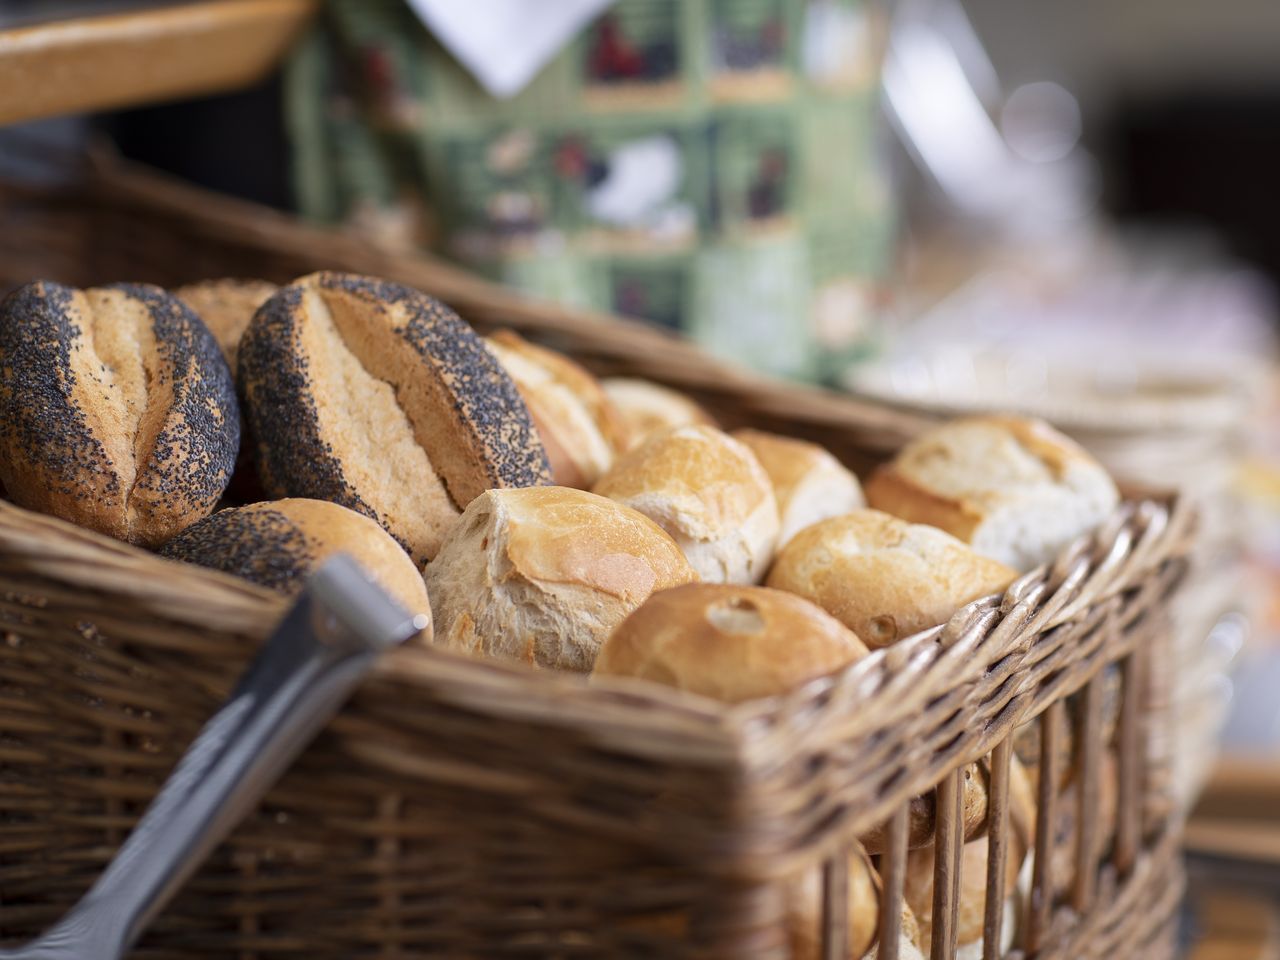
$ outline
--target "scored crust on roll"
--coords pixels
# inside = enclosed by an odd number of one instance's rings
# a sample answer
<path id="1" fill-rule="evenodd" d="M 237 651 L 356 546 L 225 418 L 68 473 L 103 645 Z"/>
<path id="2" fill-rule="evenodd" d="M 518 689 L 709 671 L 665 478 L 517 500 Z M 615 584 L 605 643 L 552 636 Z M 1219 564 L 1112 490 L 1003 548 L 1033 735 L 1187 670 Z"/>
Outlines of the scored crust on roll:
<path id="1" fill-rule="evenodd" d="M 596 486 L 594 491 L 640 511 L 655 521 L 675 539 L 702 580 L 709 582 L 752 583 L 760 580 L 772 557 L 778 534 L 777 505 L 768 476 L 747 447 L 714 427 L 697 425 L 673 428 L 659 433 L 621 457 Z"/>
<path id="2" fill-rule="evenodd" d="M 945 622 L 964 604 L 1007 588 L 1017 573 L 999 562 L 979 555 L 948 534 L 923 524 L 911 524 L 875 510 L 861 510 L 819 522 L 799 532 L 778 554 L 768 577 L 768 585 L 804 596 L 832 614 L 875 650 Z"/>
<path id="3" fill-rule="evenodd" d="M 893 460 L 876 471 L 865 486 L 869 505 L 913 522 L 932 524 L 970 544 L 974 550 L 1024 572 L 1052 560 L 1069 542 L 1100 524 L 1120 502 L 1117 488 L 1105 469 L 1079 445 L 1040 420 L 1007 416 L 985 416 L 952 421 L 926 433 L 902 449 Z"/>
<path id="4" fill-rule="evenodd" d="M 260 308 L 240 342 L 240 378 L 264 487 L 273 497 L 298 496 L 334 501 L 376 519 L 420 562 L 434 556 L 444 534 L 467 504 L 486 489 L 538 485 L 550 480 L 544 449 L 515 385 L 469 326 L 440 302 L 402 285 L 347 274 L 317 273 L 282 288 Z"/>
<path id="5" fill-rule="evenodd" d="M 630 446 L 626 423 L 599 383 L 591 374 L 567 357 L 529 342 L 511 331 L 501 330 L 486 338 L 485 342 L 512 378 L 526 403 L 546 449 L 554 481 L 559 485 L 589 489 L 612 464 L 616 456 Z"/>
<path id="6" fill-rule="evenodd" d="M 824 611 L 800 597 L 767 588 L 717 584 L 697 583 L 655 593 L 613 631 L 598 655 L 593 676 L 624 676 L 648 680 L 722 701 L 733 703 L 784 693 L 818 677 L 825 676 L 866 656 L 869 651 L 859 638 Z"/>
<path id="7" fill-rule="evenodd" d="M 239 343 L 255 312 L 279 288 L 274 284 L 262 280 L 225 278 L 207 280 L 177 288 L 173 293 L 193 310 L 211 331 L 233 374 L 236 370 Z"/>
<path id="8" fill-rule="evenodd" d="M 754 452 L 772 482 L 780 516 L 779 547 L 802 529 L 828 517 L 838 516 L 866 506 L 857 477 L 819 444 L 751 429 L 739 429 L 730 434 Z"/>
<path id="9" fill-rule="evenodd" d="M 426 582 L 436 618 L 436 644 L 452 650 L 517 660 L 543 667 L 585 672 L 591 670 L 600 646 L 617 624 L 655 592 L 697 579 L 675 542 L 644 515 L 592 493 L 562 486 L 488 491 L 473 501 L 445 539 L 437 556 L 426 568 Z"/>
<path id="10" fill-rule="evenodd" d="M 431 613 L 422 574 L 398 543 L 373 520 L 331 502 L 297 498 L 266 502 L 219 511 L 188 528 L 161 550 L 161 555 L 230 574 L 287 595 L 294 595 L 304 587 L 306 578 L 337 552 L 351 555 L 377 583 L 398 599 L 410 614 Z"/>
<path id="11" fill-rule="evenodd" d="M 228 484 L 239 444 L 239 412 L 230 372 L 210 332 L 183 303 L 155 286 L 123 283 L 83 291 L 51 282 L 36 282 L 15 290 L 0 307 L 0 479 L 13 502 L 136 544 L 154 547 L 212 511 Z"/>
<path id="12" fill-rule="evenodd" d="M 677 391 L 647 380 L 630 378 L 607 378 L 601 381 L 604 390 L 620 414 L 628 430 L 631 446 L 638 446 L 656 432 L 679 426 L 700 424 L 714 427 L 718 425 L 709 413 L 689 397 Z"/>

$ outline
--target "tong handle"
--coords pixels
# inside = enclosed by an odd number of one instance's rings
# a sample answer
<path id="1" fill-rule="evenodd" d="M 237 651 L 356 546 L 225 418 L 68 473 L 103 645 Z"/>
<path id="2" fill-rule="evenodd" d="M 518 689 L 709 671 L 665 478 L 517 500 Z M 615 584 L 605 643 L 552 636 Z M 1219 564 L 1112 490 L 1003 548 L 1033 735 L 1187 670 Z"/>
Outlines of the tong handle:
<path id="1" fill-rule="evenodd" d="M 305 591 L 244 674 L 229 700 L 202 729 L 105 872 L 66 917 L 39 940 L 13 951 L 0 951 L 0 960 L 106 960 L 123 956 L 150 922 L 215 847 L 254 806 L 343 703 L 381 652 L 406 640 L 430 625 L 427 614 L 410 615 L 370 582 L 354 562 L 340 555 L 327 562 L 310 580 Z"/>

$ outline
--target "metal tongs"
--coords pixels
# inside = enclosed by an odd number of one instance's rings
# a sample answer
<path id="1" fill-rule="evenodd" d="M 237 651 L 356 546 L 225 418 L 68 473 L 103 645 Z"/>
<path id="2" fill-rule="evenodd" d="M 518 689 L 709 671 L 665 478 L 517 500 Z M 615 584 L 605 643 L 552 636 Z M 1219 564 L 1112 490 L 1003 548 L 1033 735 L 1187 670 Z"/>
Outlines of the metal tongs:
<path id="1" fill-rule="evenodd" d="M 38 940 L 15 950 L 0 950 L 0 960 L 109 960 L 122 957 L 211 851 L 254 806 L 343 703 L 382 652 L 414 636 L 431 623 L 426 613 L 409 614 L 369 581 L 354 562 L 342 556 L 331 559 L 311 577 L 303 594 L 244 674 L 229 700 L 202 729 L 105 872 L 64 918 Z"/>

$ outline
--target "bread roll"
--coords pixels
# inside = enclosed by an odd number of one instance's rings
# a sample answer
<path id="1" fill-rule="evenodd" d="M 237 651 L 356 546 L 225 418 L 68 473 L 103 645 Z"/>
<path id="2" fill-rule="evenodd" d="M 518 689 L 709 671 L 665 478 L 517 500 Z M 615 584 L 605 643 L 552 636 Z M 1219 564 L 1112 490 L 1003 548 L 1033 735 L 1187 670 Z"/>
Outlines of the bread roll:
<path id="1" fill-rule="evenodd" d="M 963 956 L 982 958 L 989 838 L 985 835 L 964 845 L 962 849 L 957 927 L 957 945 L 967 949 Z M 1035 816 L 1034 800 L 1025 776 L 1017 762 L 1013 758 L 1010 773 L 1008 855 L 1006 862 L 1003 894 L 1007 902 L 1015 896 L 1020 872 L 1033 844 Z M 911 909 L 919 926 L 919 947 L 927 950 L 932 934 L 934 846 L 908 851 L 903 897 Z M 1002 955 L 1010 946 L 1018 911 L 1014 903 L 1006 903 Z"/>
<path id="2" fill-rule="evenodd" d="M 1059 789 L 1064 788 L 1078 776 L 1081 760 L 1076 734 L 1079 724 L 1084 720 L 1085 698 L 1083 690 L 1065 699 L 1066 717 L 1059 734 L 1056 764 Z M 1123 680 L 1119 664 L 1112 663 L 1103 668 L 1098 677 L 1100 692 L 1099 726 L 1101 743 L 1111 743 L 1119 722 Z M 1034 790 L 1038 789 L 1041 745 L 1041 727 L 1038 720 L 1031 720 L 1016 728 L 1013 735 L 1014 750 L 1029 778 Z"/>
<path id="3" fill-rule="evenodd" d="M 527 405 L 547 453 L 555 483 L 588 490 L 612 464 L 616 456 L 630 446 L 626 424 L 596 379 L 584 369 L 566 357 L 528 342 L 511 331 L 500 331 L 485 339 L 486 343 L 515 383 Z"/>
<path id="4" fill-rule="evenodd" d="M 965 769 L 962 784 L 964 837 L 966 841 L 976 839 L 988 829 L 990 774 L 988 764 L 984 761 L 970 764 Z M 935 840 L 937 813 L 937 790 L 931 790 L 912 799 L 909 805 L 908 836 L 908 849 L 917 849 L 931 844 Z M 879 825 L 858 838 L 870 855 L 878 855 L 886 852 L 888 839 L 885 825 Z"/>
<path id="5" fill-rule="evenodd" d="M 546 457 L 525 405 L 513 383 L 473 331 L 449 309 L 426 295 L 397 284 L 345 274 L 317 273 L 296 281 L 273 295 L 255 315 L 240 343 L 239 371 L 263 485 L 272 497 L 307 497 L 337 502 L 379 521 L 419 563 L 434 556 L 447 530 L 470 501 L 488 488 L 532 486 L 550 481 Z"/>
<path id="6" fill-rule="evenodd" d="M 779 552 L 768 579 L 768 585 L 804 596 L 828 611 L 862 638 L 874 650 L 948 620 L 956 610 L 973 600 L 1004 589 L 1017 573 L 999 562 L 978 555 L 948 534 L 927 526 L 908 523 L 874 510 L 861 510 L 817 523 L 801 531 Z"/>
<path id="7" fill-rule="evenodd" d="M 219 279 L 204 281 L 179 288 L 174 293 L 202 319 L 216 339 L 234 378 L 236 374 L 239 341 L 258 307 L 278 289 L 277 285 L 260 280 Z M 232 502 L 249 503 L 269 499 L 259 480 L 255 460 L 255 445 L 244 419 L 242 405 L 240 449 L 226 495 Z"/>
<path id="8" fill-rule="evenodd" d="M 821 676 L 827 675 L 867 655 L 866 647 L 852 633 L 822 611 L 798 597 L 765 588 L 696 583 L 655 593 L 615 629 L 600 651 L 592 677 L 637 677 L 729 703 L 783 694 Z M 788 936 L 793 959 L 821 958 L 822 871 L 818 868 L 804 871 L 785 886 Z M 874 944 L 878 919 L 878 882 L 865 851 L 856 844 L 849 858 L 850 957 L 860 958 Z"/>
<path id="9" fill-rule="evenodd" d="M 817 444 L 750 429 L 740 429 L 731 435 L 752 450 L 770 478 L 778 505 L 780 520 L 779 546 L 786 543 L 800 530 L 828 517 L 838 516 L 866 506 L 858 479 L 826 450 Z"/>
<path id="10" fill-rule="evenodd" d="M 474 500 L 445 539 L 435 559 L 427 567 L 426 580 L 435 615 L 437 644 L 450 649 L 518 660 L 544 667 L 586 672 L 592 668 L 599 648 L 613 629 L 655 591 L 691 582 L 697 577 L 672 539 L 645 516 L 604 498 L 571 488 L 548 487 L 489 491 Z"/>
<path id="11" fill-rule="evenodd" d="M 403 549 L 374 521 L 337 504 L 309 499 L 286 499 L 219 511 L 190 527 L 163 547 L 161 555 L 231 574 L 290 596 L 302 590 L 307 577 L 331 556 L 345 552 L 357 561 L 377 583 L 398 599 L 411 614 L 431 612 L 423 577 Z"/>
<path id="12" fill-rule="evenodd" d="M 1080 821 L 1079 812 L 1081 780 L 1078 776 L 1064 788 L 1056 800 L 1051 857 L 1051 871 L 1056 895 L 1064 897 L 1074 886 L 1076 851 Z M 1097 807 L 1087 814 L 1093 820 L 1097 844 L 1096 851 L 1098 855 L 1111 848 L 1118 825 L 1119 762 L 1116 755 L 1111 749 L 1101 754 L 1098 776 Z"/>
<path id="13" fill-rule="evenodd" d="M 710 426 L 718 426 L 711 415 L 691 399 L 679 392 L 646 380 L 626 378 L 609 378 L 602 381 L 603 389 L 621 416 L 627 428 L 631 446 L 638 446 L 654 433 L 673 427 L 698 424 Z"/>
<path id="14" fill-rule="evenodd" d="M 918 945 L 921 941 L 918 924 L 909 906 L 904 902 L 901 910 L 900 929 L 897 960 L 925 960 L 927 954 L 923 952 Z M 865 960 L 878 960 L 880 953 L 880 945 L 878 944 L 865 955 Z"/>
<path id="15" fill-rule="evenodd" d="M 243 279 L 212 279 L 177 288 L 173 293 L 191 308 L 211 331 L 233 374 L 236 370 L 239 342 L 255 312 L 279 288 L 274 284 L 261 280 Z"/>
<path id="16" fill-rule="evenodd" d="M 615 629 L 599 652 L 593 676 L 633 676 L 731 703 L 784 693 L 859 660 L 869 652 L 856 636 L 819 608 L 796 596 L 767 588 L 697 583 L 655 593 Z"/>
<path id="17" fill-rule="evenodd" d="M 15 290 L 0 306 L 0 478 L 13 502 L 137 544 L 155 547 L 212 511 L 228 483 L 239 443 L 239 412 L 230 373 L 211 334 L 187 306 L 157 287 L 125 283 L 82 291 L 51 282 L 36 282 Z"/>
<path id="18" fill-rule="evenodd" d="M 935 525 L 971 545 L 975 551 L 1024 572 L 1050 561 L 1071 541 L 1094 528 L 1114 510 L 1120 500 L 1116 486 L 1103 467 L 1079 445 L 1039 420 L 1011 417 L 978 417 L 948 422 L 904 447 L 892 462 L 877 470 L 866 486 L 868 504 L 909 521 Z"/>
<path id="19" fill-rule="evenodd" d="M 791 960 L 820 960 L 824 957 L 822 931 L 823 909 L 822 868 L 807 869 L 785 887 L 786 922 Z M 875 945 L 878 934 L 880 881 L 866 853 L 856 843 L 848 858 L 848 956 L 853 960 L 861 958 Z"/>
<path id="20" fill-rule="evenodd" d="M 623 456 L 596 486 L 595 492 L 640 511 L 655 521 L 675 539 L 704 582 L 757 583 L 769 565 L 776 543 L 779 525 L 776 501 L 767 475 L 749 448 L 711 426 L 684 426 L 663 431 Z"/>

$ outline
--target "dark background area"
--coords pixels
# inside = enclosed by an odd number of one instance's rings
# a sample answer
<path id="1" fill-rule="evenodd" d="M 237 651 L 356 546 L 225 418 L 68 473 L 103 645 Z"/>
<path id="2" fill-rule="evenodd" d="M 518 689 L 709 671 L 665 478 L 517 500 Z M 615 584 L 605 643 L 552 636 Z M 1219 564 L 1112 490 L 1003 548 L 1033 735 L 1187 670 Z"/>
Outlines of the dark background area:
<path id="1" fill-rule="evenodd" d="M 1233 254 L 1265 270 L 1275 282 L 1280 280 L 1280 106 L 1280 92 L 1231 95 L 1192 95 L 1117 105 L 1095 137 L 1106 174 L 1105 204 L 1119 219 L 1161 225 L 1207 227 L 1222 238 Z"/>

